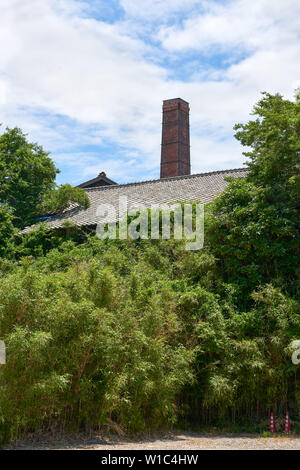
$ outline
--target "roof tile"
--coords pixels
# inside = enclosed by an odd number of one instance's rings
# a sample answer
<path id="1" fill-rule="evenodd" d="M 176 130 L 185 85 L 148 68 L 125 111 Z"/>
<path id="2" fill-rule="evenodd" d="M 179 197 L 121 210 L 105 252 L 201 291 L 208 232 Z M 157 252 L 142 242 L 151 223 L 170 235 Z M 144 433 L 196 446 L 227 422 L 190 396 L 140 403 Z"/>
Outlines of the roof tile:
<path id="1" fill-rule="evenodd" d="M 176 201 L 195 200 L 199 200 L 203 203 L 207 203 L 211 201 L 221 193 L 225 189 L 228 184 L 224 179 L 229 176 L 236 177 L 245 177 L 248 171 L 248 168 L 237 169 L 220 171 L 161 179 L 141 182 L 97 187 L 85 189 L 89 197 L 91 204 L 89 208 L 85 209 L 75 205 L 71 206 L 61 215 L 47 222 L 48 228 L 60 228 L 65 221 L 71 221 L 79 226 L 86 226 L 97 225 L 99 218 L 96 213 L 100 204 L 108 204 L 113 205 L 118 214 L 119 200 L 119 196 L 126 196 L 128 201 L 128 208 L 143 205 L 148 209 L 154 204 L 162 204 L 171 203 Z M 25 233 L 32 230 L 37 224 L 30 227 L 26 227 L 21 233 Z"/>

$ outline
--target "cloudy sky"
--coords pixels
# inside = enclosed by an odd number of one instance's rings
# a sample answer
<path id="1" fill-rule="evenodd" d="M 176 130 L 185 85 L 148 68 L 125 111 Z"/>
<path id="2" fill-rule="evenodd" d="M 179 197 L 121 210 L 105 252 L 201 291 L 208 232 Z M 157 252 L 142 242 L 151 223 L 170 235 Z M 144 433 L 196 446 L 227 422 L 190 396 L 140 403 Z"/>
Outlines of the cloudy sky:
<path id="1" fill-rule="evenodd" d="M 241 167 L 243 163 L 242 149 L 233 137 L 233 123 L 247 121 L 253 104 L 258 100 L 261 91 L 278 92 L 291 99 L 295 89 L 300 86 L 300 0 L 27 0 L 0 0 L 0 122 L 9 127 L 18 126 L 28 133 L 31 140 L 37 141 L 50 152 L 57 165 L 62 171 L 58 178 L 59 183 L 69 182 L 76 184 L 95 176 L 102 170 L 118 182 L 128 182 L 159 177 L 162 99 L 181 97 L 191 103 L 191 153 L 193 173 L 222 169 Z"/>

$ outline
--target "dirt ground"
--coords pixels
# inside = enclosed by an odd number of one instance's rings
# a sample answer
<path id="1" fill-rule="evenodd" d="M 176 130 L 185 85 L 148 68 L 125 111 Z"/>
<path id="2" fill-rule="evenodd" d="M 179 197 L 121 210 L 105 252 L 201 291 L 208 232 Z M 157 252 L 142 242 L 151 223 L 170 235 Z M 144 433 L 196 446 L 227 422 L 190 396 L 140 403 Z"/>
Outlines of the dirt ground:
<path id="1" fill-rule="evenodd" d="M 136 439 L 120 438 L 113 436 L 103 436 L 95 435 L 91 437 L 81 436 L 74 438 L 67 436 L 54 437 L 50 436 L 42 436 L 20 441 L 12 445 L 6 447 L 7 450 L 111 450 L 300 450 L 300 436 L 290 436 L 286 437 L 280 436 L 269 437 L 265 438 L 257 435 L 237 434 L 231 434 L 213 435 L 202 433 L 179 432 Z"/>

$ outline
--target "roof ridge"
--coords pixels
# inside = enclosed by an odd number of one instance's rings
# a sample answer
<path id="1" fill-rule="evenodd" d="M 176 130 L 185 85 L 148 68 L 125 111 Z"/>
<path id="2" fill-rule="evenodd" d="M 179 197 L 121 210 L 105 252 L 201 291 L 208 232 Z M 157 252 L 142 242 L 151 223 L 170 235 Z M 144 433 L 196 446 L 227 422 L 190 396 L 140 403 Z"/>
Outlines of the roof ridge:
<path id="1" fill-rule="evenodd" d="M 88 188 L 83 188 L 86 192 L 93 191 L 91 192 L 98 191 L 107 190 L 118 187 L 118 188 L 128 186 L 134 186 L 141 185 L 149 183 L 154 183 L 168 181 L 179 180 L 198 177 L 206 176 L 216 174 L 228 173 L 233 172 L 244 171 L 248 171 L 250 168 L 237 168 L 235 169 L 221 170 L 217 170 L 209 172 L 200 173 L 189 175 L 185 175 L 173 177 L 163 178 L 156 179 L 143 181 L 119 184 L 104 186 Z"/>

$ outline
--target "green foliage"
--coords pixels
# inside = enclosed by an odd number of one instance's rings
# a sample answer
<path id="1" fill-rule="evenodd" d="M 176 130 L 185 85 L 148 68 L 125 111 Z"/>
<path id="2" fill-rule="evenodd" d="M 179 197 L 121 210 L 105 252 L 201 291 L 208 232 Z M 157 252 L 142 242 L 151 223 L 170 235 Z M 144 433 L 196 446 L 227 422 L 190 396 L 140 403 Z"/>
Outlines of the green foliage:
<path id="1" fill-rule="evenodd" d="M 274 190 L 284 187 L 286 190 L 284 196 L 287 202 L 290 198 L 291 183 L 290 178 L 296 177 L 299 184 L 300 142 L 299 138 L 300 126 L 300 103 L 297 99 L 295 102 L 284 100 L 282 96 L 278 94 L 274 95 L 267 93 L 262 93 L 263 97 L 254 107 L 252 114 L 257 117 L 256 120 L 251 120 L 246 124 L 238 124 L 233 128 L 237 131 L 235 137 L 245 146 L 251 147 L 251 150 L 243 153 L 250 159 L 248 164 L 250 169 L 250 177 L 255 183 L 265 187 L 269 185 L 276 185 Z"/>
<path id="2" fill-rule="evenodd" d="M 214 406 L 222 404 L 217 413 L 224 414 L 230 406 L 237 415 L 241 413 L 255 415 L 262 408 L 285 410 L 290 400 L 295 400 L 295 395 L 289 395 L 289 388 L 294 378 L 295 369 L 290 359 L 288 347 L 292 339 L 300 333 L 300 314 L 299 304 L 285 296 L 278 290 L 268 285 L 252 294 L 255 301 L 254 308 L 245 314 L 235 313 L 226 320 L 226 347 L 223 343 L 223 354 L 219 358 L 219 363 L 213 366 L 204 401 L 205 406 Z"/>
<path id="3" fill-rule="evenodd" d="M 66 244 L 59 250 L 51 250 L 47 256 L 36 261 L 24 258 L 22 265 L 1 279 L 0 298 L 0 326 L 1 336 L 7 344 L 7 364 L 0 374 L 0 415 L 12 437 L 26 430 L 48 428 L 54 425 L 76 428 L 80 426 L 110 426 L 113 422 L 128 432 L 158 427 L 174 422 L 176 415 L 175 398 L 185 382 L 192 380 L 190 366 L 192 354 L 181 342 L 182 324 L 175 314 L 172 294 L 166 300 L 167 288 L 159 292 L 159 282 L 155 275 L 151 276 L 153 269 L 149 264 L 134 292 L 129 287 L 131 283 L 131 272 L 124 277 L 113 268 L 111 257 L 108 263 L 100 255 L 86 262 L 77 258 L 87 256 L 95 243 L 92 239 L 78 250 L 74 245 Z M 146 267 L 143 255 L 134 272 Z M 115 248 L 106 247 L 106 255 L 110 253 L 116 258 Z M 97 250 L 104 250 L 103 243 L 99 241 Z M 53 270 L 53 256 L 57 263 Z M 122 255 L 117 263 L 123 264 Z"/>
<path id="4" fill-rule="evenodd" d="M 6 254 L 8 250 L 8 245 L 10 244 L 13 235 L 15 231 L 13 224 L 13 216 L 11 211 L 7 205 L 2 205 L 4 206 L 0 206 L 0 257 L 2 257 Z"/>
<path id="5" fill-rule="evenodd" d="M 13 265 L 3 265 L 0 283 L 0 338 L 6 340 L 8 363 L 0 372 L 0 412 L 3 438 L 14 437 L 29 430 L 37 431 L 58 426 L 63 429 L 104 427 L 134 432 L 170 425 L 183 416 L 191 422 L 222 422 L 229 417 L 234 420 L 264 416 L 271 408 L 280 412 L 290 403 L 296 410 L 298 393 L 294 366 L 291 361 L 290 342 L 300 336 L 300 304 L 269 284 L 252 293 L 253 305 L 246 312 L 240 310 L 235 286 L 221 283 L 214 258 L 207 252 L 186 252 L 179 241 L 153 242 L 102 241 L 90 236 L 84 243 L 78 244 L 71 240 L 63 242 L 39 257 L 24 257 Z"/>
<path id="6" fill-rule="evenodd" d="M 90 207 L 90 202 L 86 192 L 82 188 L 73 187 L 69 184 L 65 184 L 58 187 L 57 189 L 49 191 L 45 194 L 44 199 L 39 208 L 40 214 L 51 213 L 58 213 L 62 212 L 67 209 L 70 204 L 77 204 L 85 208 Z"/>
<path id="7" fill-rule="evenodd" d="M 18 128 L 11 129 L 7 128 L 5 132 L 0 136 L 0 203 L 6 203 L 13 210 L 15 227 L 22 228 L 37 221 L 37 217 L 46 213 L 59 213 L 66 209 L 70 204 L 78 204 L 84 207 L 89 207 L 90 203 L 87 195 L 85 191 L 79 188 L 75 188 L 68 184 L 56 188 L 55 181 L 56 176 L 59 171 L 55 166 L 54 163 L 42 147 L 35 143 L 29 143 L 24 133 Z"/>
<path id="8" fill-rule="evenodd" d="M 244 153 L 251 159 L 248 163 L 250 170 L 248 176 L 241 180 L 232 180 L 223 194 L 212 203 L 207 221 L 208 240 L 213 248 L 213 252 L 219 261 L 219 268 L 224 272 L 226 281 L 238 285 L 241 295 L 247 300 L 254 288 L 261 284 L 272 282 L 285 287 L 291 295 L 299 295 L 300 228 L 300 141 L 299 137 L 300 121 L 300 104 L 285 100 L 279 95 L 263 94 L 263 97 L 254 108 L 253 114 L 258 116 L 257 120 L 235 126 L 238 131 L 235 136 L 244 145 L 250 146 L 252 150 Z"/>
<path id="9" fill-rule="evenodd" d="M 54 181 L 58 172 L 52 160 L 48 157 L 48 153 L 44 151 L 42 147 L 35 143 L 28 143 L 26 136 L 19 128 L 7 129 L 0 137 L 0 201 L 7 204 L 14 209 L 15 221 L 17 226 L 21 227 L 29 224 L 35 216 L 37 211 L 37 207 L 41 200 L 45 192 L 55 188 Z"/>

